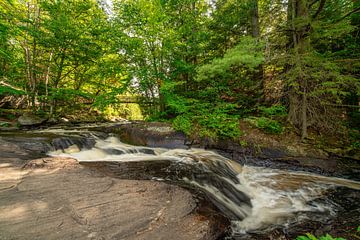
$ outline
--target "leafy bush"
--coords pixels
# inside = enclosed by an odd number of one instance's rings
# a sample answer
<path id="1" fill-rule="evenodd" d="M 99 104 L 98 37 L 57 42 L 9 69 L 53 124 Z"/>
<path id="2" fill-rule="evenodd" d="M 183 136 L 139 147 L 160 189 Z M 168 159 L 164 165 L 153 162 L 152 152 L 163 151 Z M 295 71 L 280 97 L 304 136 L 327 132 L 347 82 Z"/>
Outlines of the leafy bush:
<path id="1" fill-rule="evenodd" d="M 10 123 L 6 122 L 0 122 L 0 127 L 10 127 Z"/>
<path id="2" fill-rule="evenodd" d="M 309 233 L 307 233 L 306 236 L 299 236 L 295 239 L 298 240 L 347 240 L 343 238 L 333 238 L 331 235 L 327 234 L 324 236 L 322 236 L 318 238 L 313 235 Z"/>
<path id="3" fill-rule="evenodd" d="M 215 113 L 217 112 L 199 116 L 196 118 L 197 122 L 201 128 L 200 131 L 200 136 L 205 137 L 218 138 L 216 137 L 225 138 L 229 138 L 234 139 L 240 136 L 241 132 L 239 126 L 239 122 L 237 116 L 232 116 L 225 113 Z"/>
<path id="4" fill-rule="evenodd" d="M 209 114 L 202 114 L 194 115 L 188 114 L 184 115 L 180 115 L 175 118 L 173 122 L 173 127 L 177 130 L 181 131 L 188 135 L 197 135 L 201 137 L 209 137 L 213 139 L 222 138 L 229 138 L 234 139 L 240 136 L 241 132 L 238 123 L 238 119 L 236 116 L 232 116 L 225 114 L 221 114 L 211 113 Z"/>
<path id="5" fill-rule="evenodd" d="M 17 116 L 15 115 L 16 114 L 10 113 L 6 115 L 6 118 L 10 120 L 13 120 L 17 118 Z"/>
<path id="6" fill-rule="evenodd" d="M 180 130 L 188 134 L 196 134 L 200 137 L 221 138 L 230 138 L 234 139 L 240 136 L 241 132 L 239 126 L 239 118 L 256 110 L 256 104 L 261 92 L 258 82 L 259 67 L 264 63 L 263 51 L 264 45 L 256 39 L 249 37 L 242 37 L 238 45 L 226 51 L 224 56 L 213 59 L 209 62 L 196 68 L 196 74 L 191 85 L 182 78 L 176 80 L 170 79 L 165 80 L 160 90 L 166 107 L 167 117 L 171 118 L 175 117 L 173 124 L 175 129 Z"/>
<path id="7" fill-rule="evenodd" d="M 360 131 L 352 129 L 349 133 L 349 137 L 351 142 L 350 145 L 351 148 L 355 150 L 359 150 L 360 148 Z"/>
<path id="8" fill-rule="evenodd" d="M 236 103 L 242 111 L 253 110 L 257 103 L 257 99 L 261 96 L 261 90 L 259 86 L 257 76 L 259 73 L 259 67 L 264 63 L 263 48 L 264 47 L 263 43 L 254 38 L 248 37 L 242 37 L 238 45 L 226 51 L 223 57 L 214 59 L 208 63 L 201 66 L 196 69 L 195 81 L 197 85 L 197 91 L 193 93 L 193 96 L 204 101 L 211 102 L 215 101 L 220 102 Z"/>
<path id="9" fill-rule="evenodd" d="M 239 71 L 237 71 L 237 74 L 241 74 L 250 80 L 250 75 L 247 74 L 256 70 L 256 68 L 264 62 L 264 57 L 262 52 L 264 45 L 256 39 L 251 37 L 242 37 L 239 44 L 233 48 L 229 49 L 222 58 L 215 58 L 208 64 L 203 65 L 197 69 L 197 81 L 205 81 L 207 82 L 212 79 L 219 78 L 223 79 L 224 78 L 228 79 L 233 75 L 231 70 L 235 67 L 239 67 Z"/>
<path id="10" fill-rule="evenodd" d="M 184 132 L 186 135 L 190 135 L 191 134 L 192 124 L 191 119 L 190 119 L 187 117 L 181 115 L 179 116 L 178 116 L 174 119 L 173 124 L 174 129 L 180 131 Z"/>
<path id="11" fill-rule="evenodd" d="M 24 95 L 25 93 L 24 91 L 15 89 L 8 86 L 4 86 L 0 85 L 0 95 L 6 94 L 15 95 Z"/>
<path id="12" fill-rule="evenodd" d="M 258 108 L 262 114 L 263 115 L 270 117 L 275 116 L 285 116 L 287 115 L 286 108 L 285 106 L 279 105 L 274 105 L 270 107 L 261 106 L 259 107 Z"/>
<path id="13" fill-rule="evenodd" d="M 50 90 L 50 95 L 47 97 L 50 99 L 54 99 L 62 101 L 73 101 L 76 97 L 80 97 L 86 99 L 93 99 L 94 96 L 92 94 L 79 90 L 70 89 L 64 88 L 59 88 L 53 89 L 55 88 L 52 88 L 48 90 Z"/>
<path id="14" fill-rule="evenodd" d="M 275 134 L 279 134 L 283 132 L 283 128 L 281 124 L 277 121 L 266 117 L 250 117 L 246 119 L 251 125 L 255 127 L 263 130 L 268 133 Z"/>
<path id="15" fill-rule="evenodd" d="M 112 104 L 107 106 L 102 109 L 102 115 L 107 119 L 115 119 L 118 117 L 124 118 L 130 120 L 141 120 L 144 118 L 143 117 L 139 104 L 135 103 L 125 103 L 123 104 Z"/>
<path id="16" fill-rule="evenodd" d="M 239 116 L 232 113 L 233 107 L 231 104 L 219 104 L 215 105 L 204 103 L 199 104 L 188 107 L 189 111 L 178 116 L 174 119 L 173 123 L 173 127 L 177 130 L 183 131 L 186 135 L 197 135 L 200 137 L 209 137 L 214 139 L 219 138 L 231 138 L 233 139 L 239 137 L 241 133 L 239 126 Z"/>

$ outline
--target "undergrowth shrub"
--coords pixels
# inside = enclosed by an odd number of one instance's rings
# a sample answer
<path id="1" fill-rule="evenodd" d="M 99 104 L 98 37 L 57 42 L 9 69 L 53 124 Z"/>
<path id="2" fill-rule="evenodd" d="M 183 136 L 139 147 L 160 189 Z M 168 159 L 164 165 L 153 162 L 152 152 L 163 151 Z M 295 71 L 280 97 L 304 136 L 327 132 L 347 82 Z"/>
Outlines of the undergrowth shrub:
<path id="1" fill-rule="evenodd" d="M 263 106 L 259 106 L 258 109 L 261 113 L 261 115 L 263 115 L 269 117 L 277 116 L 280 117 L 285 116 L 287 115 L 287 111 L 285 106 L 279 105 L 272 105 L 274 106 L 267 107 Z"/>
<path id="2" fill-rule="evenodd" d="M 232 113 L 234 107 L 229 104 L 219 104 L 215 106 L 208 104 L 199 104 L 195 106 L 190 108 L 189 107 L 189 111 L 177 116 L 173 121 L 173 127 L 177 130 L 181 131 L 188 135 L 196 135 L 200 137 L 209 137 L 213 139 L 224 138 L 229 138 L 234 139 L 240 136 L 241 132 L 239 126 L 239 116 Z"/>
<path id="3" fill-rule="evenodd" d="M 192 128 L 192 124 L 191 119 L 190 119 L 187 117 L 182 115 L 178 115 L 173 121 L 173 126 L 175 130 L 181 131 L 185 133 L 186 135 L 190 135 L 191 133 Z"/>
<path id="4" fill-rule="evenodd" d="M 283 132 L 283 128 L 281 124 L 277 121 L 266 117 L 250 117 L 245 119 L 248 122 L 253 126 L 257 128 L 261 129 L 268 133 L 275 134 L 279 134 Z"/>
<path id="5" fill-rule="evenodd" d="M 321 236 L 318 238 L 315 236 L 309 233 L 307 233 L 306 236 L 299 236 L 295 239 L 298 240 L 347 240 L 343 238 L 335 238 L 328 234 L 324 235 L 326 236 Z"/>

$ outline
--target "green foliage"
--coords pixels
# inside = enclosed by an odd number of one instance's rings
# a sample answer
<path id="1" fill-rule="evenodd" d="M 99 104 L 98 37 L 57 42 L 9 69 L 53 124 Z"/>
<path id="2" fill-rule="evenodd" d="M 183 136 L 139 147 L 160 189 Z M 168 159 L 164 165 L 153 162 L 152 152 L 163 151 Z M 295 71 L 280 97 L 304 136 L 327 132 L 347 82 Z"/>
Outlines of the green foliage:
<path id="1" fill-rule="evenodd" d="M 324 57 L 323 55 L 313 49 L 307 49 L 306 52 L 297 56 L 292 52 L 286 59 L 288 65 L 291 66 L 287 72 L 282 75 L 287 87 L 290 89 L 289 94 L 289 118 L 293 125 L 301 128 L 302 124 L 305 120 L 302 111 L 306 108 L 306 118 L 307 126 L 315 128 L 320 131 L 335 132 L 342 123 L 341 111 L 333 106 L 342 105 L 344 100 L 349 94 L 349 89 L 358 92 L 360 88 L 359 82 L 351 76 L 342 74 L 341 68 L 333 61 Z M 303 99 L 304 94 L 306 94 L 306 103 Z"/>
<path id="2" fill-rule="evenodd" d="M 12 113 L 8 113 L 8 115 L 7 113 L 5 117 L 10 120 L 14 120 L 18 117 L 16 115 Z"/>
<path id="3" fill-rule="evenodd" d="M 347 240 L 343 238 L 335 238 L 328 234 L 324 235 L 326 236 L 321 236 L 318 238 L 311 234 L 310 233 L 306 233 L 306 236 L 299 236 L 295 239 L 298 240 Z"/>
<path id="4" fill-rule="evenodd" d="M 342 105 L 358 105 L 360 86 L 358 78 L 360 72 L 359 55 L 360 18 L 358 11 L 359 1 L 315 1 L 302 9 L 291 9 L 292 5 L 285 1 L 186 0 L 182 1 L 136 0 L 113 1 L 112 16 L 105 14 L 103 1 L 89 0 L 71 0 L 12 1 L 6 0 L 0 4 L 0 81 L 21 90 L 0 86 L 0 95 L 26 95 L 32 111 L 42 110 L 46 112 L 64 110 L 95 109 L 108 116 L 129 116 L 140 115 L 136 106 L 120 102 L 119 96 L 126 93 L 140 99 L 141 111 L 147 119 L 173 121 L 174 127 L 187 133 L 218 138 L 235 138 L 241 134 L 238 125 L 238 119 L 258 114 L 257 118 L 249 118 L 252 125 L 270 133 L 281 133 L 283 129 L 280 123 L 287 116 L 294 126 L 300 129 L 302 125 L 326 132 L 344 125 L 354 128 L 358 126 L 358 111 L 337 108 Z M 250 37 L 253 24 L 259 16 L 260 37 Z M 295 0 L 294 7 L 300 8 L 305 1 Z M 262 106 L 272 102 L 281 102 L 287 105 Z M 352 147 L 358 149 L 359 142 L 354 139 Z"/>
<path id="5" fill-rule="evenodd" d="M 223 138 L 227 138 L 234 139 L 240 136 L 241 132 L 239 126 L 239 120 L 237 116 L 232 116 L 225 113 L 216 112 L 212 113 L 208 113 L 194 118 L 195 121 L 200 128 L 200 137 Z"/>
<path id="6" fill-rule="evenodd" d="M 104 109 L 108 106 L 112 105 L 116 104 L 115 105 L 120 103 L 120 101 L 119 97 L 123 94 L 125 93 L 126 89 L 125 87 L 121 87 L 119 88 L 114 88 L 111 90 L 107 92 L 101 94 L 95 97 L 95 102 L 94 100 L 93 106 L 100 109 L 100 110 Z"/>
<path id="7" fill-rule="evenodd" d="M 121 118 L 131 120 L 143 120 L 143 117 L 139 104 L 133 103 L 128 103 L 126 104 L 113 104 L 109 105 L 102 110 L 102 115 L 103 115 L 105 119 L 111 120 L 115 120 Z"/>
<path id="8" fill-rule="evenodd" d="M 222 79 L 226 78 L 231 77 L 234 72 L 242 75 L 242 77 L 246 77 L 246 73 L 255 71 L 258 66 L 264 62 L 264 58 L 262 52 L 263 45 L 253 38 L 249 37 L 243 37 L 237 46 L 233 48 L 228 50 L 222 58 L 217 58 L 212 60 L 210 64 L 206 64 L 198 68 L 197 75 L 197 81 L 206 81 L 209 79 L 218 78 Z"/>
<path id="9" fill-rule="evenodd" d="M 241 133 L 239 126 L 239 116 L 231 114 L 233 110 L 233 106 L 229 104 L 222 104 L 214 105 L 206 103 L 199 103 L 189 108 L 188 112 L 177 116 L 173 121 L 173 125 L 176 130 L 180 130 L 189 135 L 201 137 L 207 137 L 215 139 L 221 138 L 228 138 L 235 139 L 239 137 Z"/>
<path id="10" fill-rule="evenodd" d="M 288 115 L 287 114 L 287 110 L 285 106 L 279 105 L 274 105 L 270 107 L 260 106 L 258 108 L 262 115 L 269 117 L 280 116 L 280 117 Z"/>
<path id="11" fill-rule="evenodd" d="M 15 89 L 8 86 L 4 86 L 0 85 L 0 95 L 6 95 L 4 94 L 15 95 L 22 95 L 26 94 L 25 91 Z"/>
<path id="12" fill-rule="evenodd" d="M 175 82 L 165 81 L 162 87 L 161 88 L 161 92 L 164 98 L 167 107 L 167 111 L 172 113 L 175 114 L 182 114 L 186 113 L 190 111 L 192 106 L 199 103 L 199 100 L 193 98 L 187 97 L 181 95 L 176 93 L 177 91 L 177 87 L 181 87 L 184 83 L 185 82 Z"/>
<path id="13" fill-rule="evenodd" d="M 108 92 L 109 86 L 118 87 L 117 79 L 113 77 L 118 72 L 109 69 L 116 69 L 118 62 L 112 60 L 112 65 L 107 63 L 108 74 L 103 74 L 102 67 L 110 46 L 108 35 L 110 24 L 106 15 L 97 2 L 93 0 L 55 1 L 43 0 L 26 2 L 18 1 L 6 1 L 0 5 L 0 80 L 7 84 L 22 89 L 18 91 L 7 89 L 1 86 L 0 93 L 6 92 L 10 94 L 26 94 L 31 105 L 32 111 L 42 110 L 47 111 L 51 109 L 55 111 L 62 105 L 73 103 L 67 110 L 76 109 L 78 105 L 85 101 L 90 102 L 92 97 L 103 91 Z"/>
<path id="14" fill-rule="evenodd" d="M 190 135 L 192 132 L 193 125 L 191 119 L 182 115 L 178 115 L 173 121 L 173 126 L 175 130 L 181 131 L 185 133 L 186 135 Z"/>
<path id="15" fill-rule="evenodd" d="M 198 95 L 198 98 L 209 101 L 225 101 L 233 103 L 237 103 L 244 109 L 248 110 L 253 109 L 259 96 L 260 92 L 259 83 L 256 77 L 258 73 L 259 67 L 264 61 L 264 57 L 262 51 L 263 47 L 262 43 L 251 37 L 242 37 L 238 45 L 235 47 L 227 51 L 222 58 L 215 58 L 210 63 L 200 66 L 197 70 L 196 80 L 200 87 Z"/>
<path id="16" fill-rule="evenodd" d="M 191 90 L 186 91 L 181 90 L 187 85 L 187 81 L 165 81 L 160 91 L 164 97 L 167 112 L 170 116 L 175 115 L 176 117 L 173 124 L 176 129 L 184 131 L 187 134 L 197 134 L 201 137 L 220 138 L 230 138 L 234 139 L 240 136 L 241 132 L 239 128 L 239 118 L 246 113 L 253 111 L 255 108 L 256 95 L 258 94 L 258 85 L 254 79 L 254 75 L 257 71 L 258 66 L 263 63 L 262 49 L 262 45 L 254 39 L 250 37 L 243 37 L 237 46 L 227 51 L 223 58 L 216 58 L 209 63 L 201 66 L 197 69 L 196 82 L 197 86 L 196 91 Z"/>
<path id="17" fill-rule="evenodd" d="M 187 115 L 182 115 L 178 116 L 174 119 L 173 124 L 174 128 L 183 132 L 188 135 L 194 135 L 200 137 L 208 137 L 214 139 L 223 138 L 227 138 L 234 139 L 240 137 L 241 133 L 239 126 L 238 118 L 223 113 L 221 114 L 212 114 L 207 113 L 199 115 L 193 116 Z"/>
<path id="18" fill-rule="evenodd" d="M 281 124 L 277 121 L 266 117 L 250 117 L 245 119 L 248 122 L 253 126 L 257 128 L 261 129 L 268 133 L 273 134 L 279 134 L 283 132 L 283 128 Z"/>
<path id="19" fill-rule="evenodd" d="M 349 132 L 350 144 L 350 149 L 352 150 L 359 151 L 360 149 L 360 131 L 355 129 L 351 129 Z"/>
<path id="20" fill-rule="evenodd" d="M 250 144 L 246 141 L 244 140 L 242 140 L 239 142 L 240 146 L 245 147 L 246 147 Z"/>
<path id="21" fill-rule="evenodd" d="M 58 88 L 56 89 L 50 89 L 50 98 L 53 99 L 68 101 L 70 101 L 74 99 L 76 97 L 80 97 L 86 99 L 91 99 L 93 96 L 90 94 L 86 92 L 79 90 L 70 89 L 66 88 Z"/>
<path id="22" fill-rule="evenodd" d="M 214 11 L 209 22 L 209 27 L 210 37 L 207 44 L 213 55 L 217 56 L 221 56 L 227 49 L 232 48 L 238 43 L 240 38 L 243 36 L 245 31 L 249 30 L 250 26 L 249 17 L 249 11 L 252 5 L 253 1 L 236 1 L 222 0 L 218 0 L 213 3 L 216 7 L 216 11 Z"/>
<path id="23" fill-rule="evenodd" d="M 6 122 L 0 122 L 0 127 L 10 127 L 10 123 Z"/>

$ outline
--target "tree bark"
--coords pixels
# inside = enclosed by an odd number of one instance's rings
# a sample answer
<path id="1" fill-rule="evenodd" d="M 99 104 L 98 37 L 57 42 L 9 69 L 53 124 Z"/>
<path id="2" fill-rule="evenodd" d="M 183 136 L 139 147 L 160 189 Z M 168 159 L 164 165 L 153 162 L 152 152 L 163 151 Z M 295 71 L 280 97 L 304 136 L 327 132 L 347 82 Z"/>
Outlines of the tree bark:
<path id="1" fill-rule="evenodd" d="M 298 88 L 291 87 L 290 92 L 290 99 L 298 99 L 298 101 L 290 101 L 290 109 L 289 114 L 293 114 L 290 117 L 294 123 L 298 123 L 301 131 L 301 140 L 303 141 L 307 138 L 308 134 L 308 94 L 307 96 L 308 89 L 306 76 L 303 72 L 301 62 L 301 58 L 308 50 L 310 42 L 307 36 L 309 33 L 309 29 L 310 29 L 308 25 L 296 25 L 295 22 L 303 21 L 307 21 L 309 17 L 309 8 L 307 0 L 289 0 L 288 5 L 288 21 L 290 21 L 291 31 L 292 33 L 289 39 L 290 45 L 288 46 L 292 46 L 293 53 L 296 60 L 295 65 L 290 67 L 297 67 L 298 69 L 296 81 L 298 86 Z"/>
<path id="2" fill-rule="evenodd" d="M 257 42 L 260 38 L 260 34 L 259 15 L 258 4 L 258 0 L 252 0 L 250 12 L 250 14 L 251 36 L 257 40 Z M 256 91 L 258 102 L 264 102 L 266 98 L 264 94 L 265 90 L 264 73 L 264 69 L 262 64 L 257 67 L 256 71 L 253 76 L 254 80 L 258 83 L 259 88 L 257 92 Z"/>
<path id="3" fill-rule="evenodd" d="M 260 36 L 259 18 L 258 7 L 258 0 L 252 0 L 252 4 L 250 12 L 251 18 L 251 33 L 252 37 L 257 38 L 261 37 Z"/>

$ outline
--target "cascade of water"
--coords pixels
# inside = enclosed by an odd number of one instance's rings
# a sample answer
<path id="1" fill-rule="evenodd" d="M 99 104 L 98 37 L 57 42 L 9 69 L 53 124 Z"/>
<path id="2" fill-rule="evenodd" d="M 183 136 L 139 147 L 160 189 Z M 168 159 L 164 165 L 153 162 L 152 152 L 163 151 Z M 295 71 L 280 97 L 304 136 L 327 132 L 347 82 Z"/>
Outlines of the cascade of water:
<path id="1" fill-rule="evenodd" d="M 187 150 L 179 149 L 174 150 L 133 146 L 121 142 L 115 137 L 110 137 L 104 140 L 97 139 L 94 148 L 74 151 L 68 151 L 67 149 L 50 152 L 48 155 L 72 157 L 85 164 L 100 163 L 108 166 L 115 175 L 121 174 L 122 166 L 129 170 L 141 172 L 148 178 L 153 178 L 157 180 L 163 180 L 174 181 L 192 188 L 196 188 L 206 194 L 209 198 L 232 222 L 234 232 L 243 232 L 266 228 L 276 225 L 285 225 L 299 220 L 313 217 L 320 218 L 325 218 L 336 213 L 336 206 L 330 202 L 321 201 L 321 196 L 328 190 L 335 186 L 343 186 L 354 189 L 360 190 L 360 182 L 311 174 L 302 172 L 291 172 L 280 170 L 247 166 L 242 166 L 235 162 L 219 155 L 214 152 L 201 149 L 191 149 Z"/>

